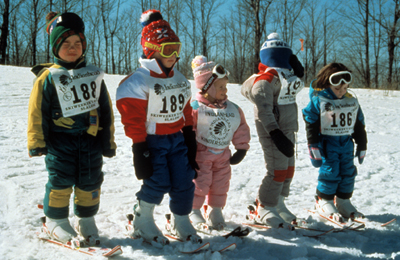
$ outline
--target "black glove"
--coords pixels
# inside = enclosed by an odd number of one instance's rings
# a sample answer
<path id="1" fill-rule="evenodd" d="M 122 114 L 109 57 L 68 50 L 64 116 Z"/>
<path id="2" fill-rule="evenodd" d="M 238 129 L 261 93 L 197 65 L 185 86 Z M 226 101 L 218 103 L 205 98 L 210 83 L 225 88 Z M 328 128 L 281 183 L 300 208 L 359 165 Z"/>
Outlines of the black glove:
<path id="1" fill-rule="evenodd" d="M 289 60 L 289 63 L 293 69 L 295 75 L 300 78 L 304 76 L 304 68 L 301 63 L 298 59 L 297 56 L 292 54 Z"/>
<path id="2" fill-rule="evenodd" d="M 116 149 L 105 149 L 107 150 L 103 150 L 103 156 L 106 157 L 111 158 L 115 156 L 116 154 Z"/>
<path id="3" fill-rule="evenodd" d="M 29 150 L 29 155 L 30 157 L 34 157 L 44 155 L 48 154 L 47 153 L 47 148 L 45 147 L 41 148 L 37 148 Z"/>
<path id="4" fill-rule="evenodd" d="M 133 156 L 133 160 L 135 171 L 136 176 L 138 180 L 150 178 L 153 174 L 153 168 L 149 149 L 148 148 L 147 142 L 142 142 L 138 143 L 134 143 L 132 147 Z"/>
<path id="5" fill-rule="evenodd" d="M 199 167 L 196 161 L 197 146 L 196 135 L 194 131 L 193 130 L 192 126 L 186 126 L 182 128 L 183 135 L 185 140 L 185 143 L 188 148 L 188 152 L 187 154 L 189 162 L 189 163 L 194 170 L 199 170 Z"/>
<path id="6" fill-rule="evenodd" d="M 289 158 L 293 156 L 294 154 L 294 145 L 284 134 L 280 129 L 275 129 L 269 133 L 274 143 L 280 152 L 282 152 L 285 156 Z"/>
<path id="7" fill-rule="evenodd" d="M 242 149 L 238 149 L 231 157 L 230 160 L 230 164 L 233 165 L 239 164 L 243 159 L 246 156 L 247 150 Z"/>

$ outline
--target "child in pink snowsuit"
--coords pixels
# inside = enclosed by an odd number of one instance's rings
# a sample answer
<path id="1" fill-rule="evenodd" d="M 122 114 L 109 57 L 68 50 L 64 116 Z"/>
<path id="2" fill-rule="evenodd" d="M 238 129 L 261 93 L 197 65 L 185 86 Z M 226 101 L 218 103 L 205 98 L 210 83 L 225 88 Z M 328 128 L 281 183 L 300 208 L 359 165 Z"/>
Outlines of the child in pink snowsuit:
<path id="1" fill-rule="evenodd" d="M 227 99 L 227 94 L 228 72 L 220 65 L 216 65 L 213 61 L 207 62 L 207 57 L 201 56 L 196 56 L 192 62 L 193 73 L 196 86 L 201 91 L 196 94 L 196 99 L 191 104 L 193 111 L 193 119 L 194 123 L 193 128 L 196 132 L 197 148 L 196 160 L 200 168 L 197 172 L 197 178 L 193 181 L 196 185 L 192 211 L 190 217 L 193 225 L 198 229 L 211 228 L 219 230 L 223 229 L 226 225 L 223 217 L 222 210 L 226 203 L 231 175 L 231 166 L 240 163 L 245 156 L 249 148 L 250 134 L 250 129 L 246 122 L 242 109 L 232 102 Z M 231 142 L 235 147 L 236 151 L 231 157 L 231 152 L 229 146 Z M 205 219 L 200 210 L 205 201 Z"/>

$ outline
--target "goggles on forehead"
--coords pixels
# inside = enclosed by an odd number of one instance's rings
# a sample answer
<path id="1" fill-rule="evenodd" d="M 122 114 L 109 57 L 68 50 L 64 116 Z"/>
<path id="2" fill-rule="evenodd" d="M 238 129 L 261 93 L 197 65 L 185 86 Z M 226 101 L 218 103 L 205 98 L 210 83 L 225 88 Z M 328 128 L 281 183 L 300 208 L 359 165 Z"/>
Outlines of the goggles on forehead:
<path id="1" fill-rule="evenodd" d="M 207 92 L 208 90 L 212 85 L 215 81 L 216 79 L 220 78 L 224 78 L 224 77 L 229 75 L 229 71 L 228 71 L 221 65 L 217 64 L 217 65 L 213 67 L 212 74 L 208 81 L 206 82 L 201 91 L 203 94 Z"/>
<path id="2" fill-rule="evenodd" d="M 143 46 L 147 48 L 155 51 L 160 53 L 161 56 L 165 58 L 168 58 L 174 55 L 175 53 L 176 57 L 178 57 L 181 49 L 181 43 L 179 42 L 167 42 L 159 44 L 146 41 L 144 41 L 144 45 Z"/>
<path id="3" fill-rule="evenodd" d="M 84 32 L 85 27 L 83 22 L 81 18 L 77 15 L 73 13 L 63 13 L 63 14 L 56 16 L 48 25 L 46 29 L 46 32 L 50 35 L 54 28 L 58 26 L 63 26 L 77 32 Z"/>
<path id="4" fill-rule="evenodd" d="M 330 84 L 334 86 L 337 86 L 343 83 L 351 84 L 350 83 L 352 82 L 352 74 L 348 71 L 339 71 L 341 72 L 337 72 L 330 75 L 329 80 Z"/>

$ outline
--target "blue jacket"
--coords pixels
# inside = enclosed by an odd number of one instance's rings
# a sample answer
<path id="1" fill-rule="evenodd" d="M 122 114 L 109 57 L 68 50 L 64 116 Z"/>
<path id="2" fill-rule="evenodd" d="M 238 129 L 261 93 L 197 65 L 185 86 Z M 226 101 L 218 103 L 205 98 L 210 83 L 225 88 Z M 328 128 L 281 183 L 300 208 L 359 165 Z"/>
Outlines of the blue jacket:
<path id="1" fill-rule="evenodd" d="M 357 113 L 356 121 L 354 127 L 354 132 L 350 135 L 329 136 L 321 134 L 321 122 L 320 113 L 321 115 L 320 107 L 321 97 L 332 100 L 336 100 L 338 99 L 330 88 L 326 89 L 316 89 L 315 82 L 314 80 L 310 85 L 310 101 L 306 108 L 302 110 L 304 119 L 306 124 L 307 138 L 308 144 L 315 144 L 320 143 L 324 140 L 328 140 L 330 144 L 331 143 L 335 144 L 339 146 L 343 146 L 347 143 L 353 139 L 358 146 L 358 150 L 366 150 L 367 142 L 365 127 L 365 122 L 363 113 L 360 106 Z M 358 104 L 358 100 L 349 93 L 347 93 L 340 99 L 354 99 Z"/>

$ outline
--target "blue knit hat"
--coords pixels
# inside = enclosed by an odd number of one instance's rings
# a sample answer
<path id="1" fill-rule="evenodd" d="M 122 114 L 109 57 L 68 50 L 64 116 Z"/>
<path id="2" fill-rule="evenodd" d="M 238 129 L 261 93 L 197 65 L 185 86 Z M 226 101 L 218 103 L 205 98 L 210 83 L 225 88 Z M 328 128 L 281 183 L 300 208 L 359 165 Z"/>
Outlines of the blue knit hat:
<path id="1" fill-rule="evenodd" d="M 264 42 L 261 48 L 260 53 L 260 57 L 261 63 L 269 67 L 285 68 L 291 70 L 292 68 L 290 64 L 289 65 L 289 60 L 292 54 L 292 51 L 288 44 L 285 41 L 281 40 L 278 33 L 272 33 L 268 36 L 268 40 Z"/>

